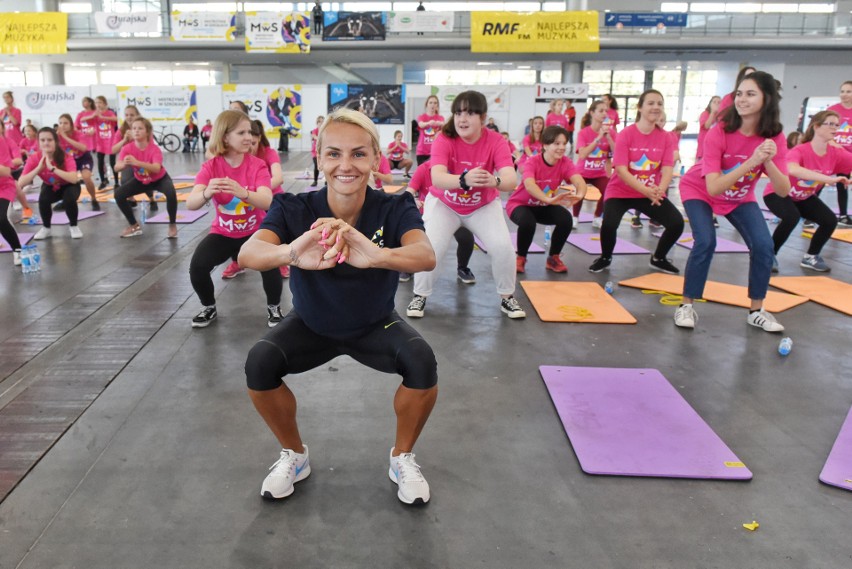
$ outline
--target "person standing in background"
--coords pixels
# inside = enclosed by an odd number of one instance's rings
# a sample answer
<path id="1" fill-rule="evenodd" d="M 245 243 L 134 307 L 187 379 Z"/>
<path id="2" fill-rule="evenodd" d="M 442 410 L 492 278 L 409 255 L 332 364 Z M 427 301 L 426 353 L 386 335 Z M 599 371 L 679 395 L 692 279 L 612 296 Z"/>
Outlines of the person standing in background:
<path id="1" fill-rule="evenodd" d="M 425 112 L 417 117 L 417 123 L 419 131 L 419 136 L 416 151 L 416 159 L 418 165 L 430 159 L 431 153 L 432 145 L 442 128 L 445 122 L 445 118 L 439 114 L 439 101 L 436 95 L 431 95 L 426 99 L 425 106 Z"/>
<path id="2" fill-rule="evenodd" d="M 835 142 L 848 152 L 852 152 L 852 81 L 846 81 L 840 86 L 840 102 L 826 109 L 838 113 L 840 126 L 835 134 Z M 847 184 L 840 182 L 836 183 L 839 214 L 838 224 L 847 227 L 852 226 L 852 219 L 848 214 L 848 191 Z M 837 172 L 838 177 L 849 176 L 851 172 Z"/>
<path id="3" fill-rule="evenodd" d="M 7 91 L 3 93 L 3 98 L 6 106 L 0 110 L 0 119 L 3 122 L 5 130 L 5 136 L 11 143 L 12 147 L 18 147 L 23 137 L 21 130 L 22 121 L 21 112 L 14 104 L 14 97 L 12 91 Z"/>
<path id="4" fill-rule="evenodd" d="M 313 35 L 320 38 L 322 37 L 324 21 L 324 15 L 322 7 L 319 0 L 316 0 L 314 7 L 312 8 L 313 26 Z"/>

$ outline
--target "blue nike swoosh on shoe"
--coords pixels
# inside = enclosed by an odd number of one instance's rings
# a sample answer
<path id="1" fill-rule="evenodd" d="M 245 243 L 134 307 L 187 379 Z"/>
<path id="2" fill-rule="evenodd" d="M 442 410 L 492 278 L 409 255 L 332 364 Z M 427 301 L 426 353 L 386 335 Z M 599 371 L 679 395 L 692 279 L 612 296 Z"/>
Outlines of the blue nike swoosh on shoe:
<path id="1" fill-rule="evenodd" d="M 297 466 L 295 473 L 297 477 L 303 469 L 307 466 L 308 462 L 307 461 L 300 467 Z"/>

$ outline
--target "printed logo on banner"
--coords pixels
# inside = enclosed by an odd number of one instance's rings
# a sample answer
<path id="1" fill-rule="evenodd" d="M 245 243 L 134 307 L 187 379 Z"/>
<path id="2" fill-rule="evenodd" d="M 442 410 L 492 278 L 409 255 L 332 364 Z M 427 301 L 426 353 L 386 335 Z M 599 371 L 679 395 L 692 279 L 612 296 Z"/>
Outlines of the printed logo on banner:
<path id="1" fill-rule="evenodd" d="M 543 13 L 471 12 L 471 52 L 485 52 L 522 53 L 531 52 L 548 53 L 599 52 L 598 12 L 594 11 L 568 11 Z"/>
<path id="2" fill-rule="evenodd" d="M 348 108 L 354 110 L 360 110 L 376 124 L 404 124 L 405 85 L 359 85 L 329 84 L 329 114 L 341 108 Z"/>
<path id="3" fill-rule="evenodd" d="M 291 138 L 298 138 L 301 133 L 301 85 L 282 85 L 224 84 L 222 88 L 222 106 L 227 107 L 232 101 L 241 101 L 248 107 L 250 118 L 259 120 L 263 123 L 268 136 L 272 139 L 282 135 L 282 130 L 287 132 Z"/>
<path id="4" fill-rule="evenodd" d="M 28 88 L 25 92 L 22 88 L 15 93 L 16 98 L 22 98 L 24 111 L 41 112 L 46 114 L 67 112 L 68 108 L 76 108 L 83 97 L 88 95 L 88 88 L 82 87 L 51 86 L 53 87 Z"/>

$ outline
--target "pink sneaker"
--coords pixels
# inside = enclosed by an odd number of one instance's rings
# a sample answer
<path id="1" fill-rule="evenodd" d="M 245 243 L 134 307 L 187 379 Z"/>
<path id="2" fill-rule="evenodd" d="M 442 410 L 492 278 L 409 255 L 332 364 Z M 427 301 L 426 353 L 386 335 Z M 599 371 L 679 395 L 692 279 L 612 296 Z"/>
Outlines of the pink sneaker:
<path id="1" fill-rule="evenodd" d="M 285 279 L 290 277 L 290 267 L 288 266 L 282 266 L 281 268 L 280 266 L 280 271 L 282 278 L 286 278 Z"/>
<path id="2" fill-rule="evenodd" d="M 245 272 L 245 271 L 236 261 L 232 261 L 224 270 L 221 276 L 222 279 L 232 279 L 241 274 Z"/>

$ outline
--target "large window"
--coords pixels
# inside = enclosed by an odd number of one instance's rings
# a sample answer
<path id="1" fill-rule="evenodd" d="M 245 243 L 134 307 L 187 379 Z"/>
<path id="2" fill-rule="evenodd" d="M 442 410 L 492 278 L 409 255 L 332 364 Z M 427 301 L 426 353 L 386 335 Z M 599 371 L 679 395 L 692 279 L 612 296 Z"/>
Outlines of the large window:
<path id="1" fill-rule="evenodd" d="M 677 114 L 680 95 L 680 89 L 681 69 L 663 69 L 653 71 L 653 88 L 661 92 L 663 96 L 667 123 L 666 129 L 671 130 L 677 120 Z"/>
<path id="2" fill-rule="evenodd" d="M 426 69 L 426 85 L 532 85 L 536 83 L 536 71 L 532 69 L 456 69 L 452 70 L 444 69 Z"/>
<path id="3" fill-rule="evenodd" d="M 697 70 L 695 71 L 688 71 L 686 75 L 685 90 L 682 119 L 688 123 L 687 133 L 697 133 L 699 129 L 698 118 L 708 105 L 711 98 L 717 94 L 721 94 L 726 90 L 721 86 L 717 86 L 718 74 L 717 70 Z"/>

